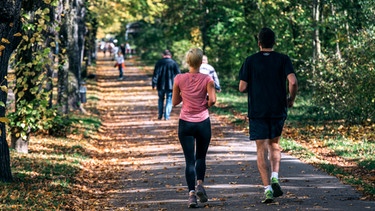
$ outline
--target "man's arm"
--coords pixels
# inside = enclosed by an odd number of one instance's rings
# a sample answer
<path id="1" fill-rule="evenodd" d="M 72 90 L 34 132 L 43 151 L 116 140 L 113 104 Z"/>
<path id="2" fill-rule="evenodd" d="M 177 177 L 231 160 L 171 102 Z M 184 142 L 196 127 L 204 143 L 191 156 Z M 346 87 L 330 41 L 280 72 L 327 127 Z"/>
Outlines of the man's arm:
<path id="1" fill-rule="evenodd" d="M 157 62 L 154 68 L 154 70 L 152 78 L 152 89 L 156 89 L 154 88 L 157 86 L 158 76 L 159 78 L 158 74 L 159 76 L 158 70 L 159 72 L 159 62 Z"/>
<path id="2" fill-rule="evenodd" d="M 215 87 L 215 89 L 218 91 L 216 92 L 221 92 L 221 89 L 219 79 L 215 70 L 214 70 L 212 74 L 212 77 L 214 81 Z"/>
<path id="3" fill-rule="evenodd" d="M 246 93 L 247 89 L 248 83 L 242 80 L 240 80 L 239 87 L 239 91 L 244 93 L 245 91 Z"/>
<path id="4" fill-rule="evenodd" d="M 287 77 L 289 84 L 289 92 L 288 103 L 288 107 L 292 107 L 294 103 L 295 98 L 298 90 L 298 82 L 296 77 L 294 73 L 292 73 L 287 76 Z"/>

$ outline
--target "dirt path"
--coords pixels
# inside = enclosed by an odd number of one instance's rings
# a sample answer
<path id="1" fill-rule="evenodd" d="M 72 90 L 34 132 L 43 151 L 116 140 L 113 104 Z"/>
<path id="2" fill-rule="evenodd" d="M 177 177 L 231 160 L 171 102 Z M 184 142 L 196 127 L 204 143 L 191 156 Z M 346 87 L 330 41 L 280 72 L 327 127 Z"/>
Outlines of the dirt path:
<path id="1" fill-rule="evenodd" d="M 100 95 L 99 110 L 102 122 L 100 130 L 100 139 L 96 145 L 101 152 L 97 159 L 98 170 L 92 172 L 97 182 L 91 186 L 91 191 L 96 198 L 87 209 L 110 210 L 187 210 L 187 192 L 184 174 L 184 160 L 177 136 L 177 128 L 179 108 L 174 108 L 169 121 L 157 120 L 157 93 L 151 89 L 149 77 L 138 67 L 133 65 L 127 60 L 124 80 L 117 80 L 118 71 L 113 68 L 113 61 L 99 60 L 97 72 L 98 91 Z M 342 184 L 335 178 L 321 172 L 309 165 L 303 164 L 293 157 L 283 154 L 280 175 L 285 194 L 270 205 L 265 205 L 260 203 L 263 191 L 256 165 L 255 145 L 247 140 L 247 135 L 231 126 L 220 122 L 217 116 L 211 114 L 213 137 L 207 159 L 206 187 L 209 200 L 207 204 L 200 204 L 200 207 L 210 210 L 369 210 L 375 210 L 374 202 L 359 201 L 360 195 L 350 187 Z M 104 165 L 106 170 L 102 170 Z"/>

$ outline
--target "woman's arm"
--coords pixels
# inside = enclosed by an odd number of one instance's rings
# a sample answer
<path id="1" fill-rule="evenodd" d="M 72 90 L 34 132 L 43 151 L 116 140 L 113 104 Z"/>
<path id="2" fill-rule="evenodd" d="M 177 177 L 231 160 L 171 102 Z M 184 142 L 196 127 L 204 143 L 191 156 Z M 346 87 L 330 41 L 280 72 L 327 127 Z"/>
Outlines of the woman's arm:
<path id="1" fill-rule="evenodd" d="M 210 81 L 207 85 L 208 99 L 207 106 L 209 107 L 213 106 L 216 102 L 216 92 L 215 88 L 214 81 Z"/>
<path id="2" fill-rule="evenodd" d="M 182 102 L 182 98 L 180 94 L 180 90 L 178 86 L 177 86 L 175 82 L 173 86 L 172 98 L 172 102 L 173 106 L 176 106 Z"/>

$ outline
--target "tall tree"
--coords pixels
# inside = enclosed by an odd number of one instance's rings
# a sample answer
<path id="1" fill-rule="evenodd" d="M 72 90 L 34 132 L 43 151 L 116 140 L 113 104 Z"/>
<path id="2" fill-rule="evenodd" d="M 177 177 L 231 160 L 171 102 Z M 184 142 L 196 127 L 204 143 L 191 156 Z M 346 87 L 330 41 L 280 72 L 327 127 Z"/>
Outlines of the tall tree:
<path id="1" fill-rule="evenodd" d="M 86 32 L 85 19 L 86 11 L 85 4 L 85 0 L 66 0 L 64 6 L 64 17 L 63 26 L 67 32 L 64 38 L 66 39 L 67 44 L 66 49 L 68 58 L 69 70 L 74 76 L 74 78 L 70 78 L 69 82 L 73 85 L 71 90 L 68 91 L 69 101 L 69 106 L 73 109 L 80 109 L 80 100 L 79 89 L 81 85 L 82 77 L 81 78 L 84 45 Z"/>
<path id="2" fill-rule="evenodd" d="M 6 111 L 5 108 L 7 97 L 7 85 L 8 87 L 7 79 L 9 59 L 12 53 L 16 48 L 21 40 L 20 35 L 21 24 L 20 15 L 22 0 L 2 0 L 0 3 L 0 71 L 0 80 L 1 84 L 0 97 L 0 141 L 0 181 L 8 182 L 12 181 L 12 176 L 10 166 L 10 162 L 9 147 L 6 140 L 6 135 L 5 122 L 7 122 L 5 116 Z"/>
<path id="3" fill-rule="evenodd" d="M 24 20 L 23 31 L 24 35 L 15 60 L 15 68 L 16 82 L 14 90 L 16 102 L 15 111 L 9 114 L 11 121 L 10 126 L 12 141 L 12 147 L 19 152 L 28 153 L 28 142 L 30 133 L 34 132 L 40 129 L 44 123 L 50 106 L 50 93 L 52 89 L 50 80 L 47 75 L 51 75 L 51 68 L 53 64 L 51 53 L 51 48 L 54 43 L 51 31 L 54 18 L 53 7 L 43 1 L 23 1 Z"/>

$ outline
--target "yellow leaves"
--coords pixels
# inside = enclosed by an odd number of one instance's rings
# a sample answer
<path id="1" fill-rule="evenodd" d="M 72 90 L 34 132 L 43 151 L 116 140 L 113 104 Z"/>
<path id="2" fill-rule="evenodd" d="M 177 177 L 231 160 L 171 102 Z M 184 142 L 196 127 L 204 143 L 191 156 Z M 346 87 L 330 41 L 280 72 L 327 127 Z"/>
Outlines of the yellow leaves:
<path id="1" fill-rule="evenodd" d="M 6 117 L 0 117 L 0 122 L 7 123 L 9 123 L 9 119 Z"/>
<path id="2" fill-rule="evenodd" d="M 29 39 L 29 37 L 25 35 L 21 37 L 23 38 L 22 39 L 27 42 Z"/>
<path id="3" fill-rule="evenodd" d="M 10 44 L 10 41 L 8 39 L 4 38 L 3 39 L 2 37 L 1 42 L 6 44 Z"/>
<path id="4" fill-rule="evenodd" d="M 21 91 L 17 93 L 18 97 L 21 98 L 23 97 L 25 93 L 22 91 Z"/>
<path id="5" fill-rule="evenodd" d="M 2 51 L 6 48 L 4 45 L 0 45 L 0 57 L 2 55 Z"/>
<path id="6" fill-rule="evenodd" d="M 19 37 L 23 35 L 19 32 L 15 34 L 12 36 Z"/>
<path id="7" fill-rule="evenodd" d="M 4 85 L 0 86 L 1 91 L 2 91 L 6 93 L 8 93 L 8 87 Z"/>

